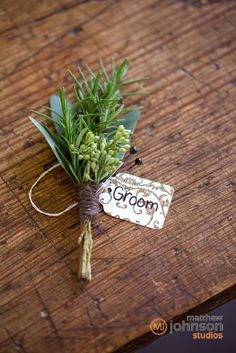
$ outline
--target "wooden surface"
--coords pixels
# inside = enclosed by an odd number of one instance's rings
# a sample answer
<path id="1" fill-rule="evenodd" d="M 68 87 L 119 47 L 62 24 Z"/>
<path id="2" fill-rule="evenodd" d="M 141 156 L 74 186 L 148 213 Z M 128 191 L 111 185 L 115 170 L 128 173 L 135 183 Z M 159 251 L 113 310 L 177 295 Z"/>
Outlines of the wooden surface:
<path id="1" fill-rule="evenodd" d="M 158 316 L 168 320 L 182 317 L 189 311 L 205 312 L 235 296 L 235 223 L 233 216 L 235 209 L 235 154 L 236 64 L 236 1 L 217 1 L 200 7 L 200 1 L 154 0 L 89 1 L 61 0 L 0 0 L 1 40 L 0 46 L 1 74 L 1 200 L 2 204 L 0 250 L 1 254 L 0 272 L 1 286 L 0 292 L 1 352 L 52 353 L 81 353 L 130 352 L 156 338 L 149 330 L 149 323 Z M 48 218 L 34 211 L 28 200 L 28 190 L 40 173 L 54 163 L 54 157 L 44 140 L 27 118 L 30 109 L 40 109 L 60 85 L 70 86 L 65 71 L 85 62 L 97 69 L 97 57 L 102 56 L 107 64 L 113 55 L 119 60 L 126 57 L 130 60 L 130 76 L 149 75 L 150 79 L 145 86 L 149 94 L 140 100 L 144 108 L 133 142 L 144 162 L 142 166 L 133 168 L 131 173 L 175 186 L 175 194 L 164 228 L 159 231 L 148 229 L 101 214 L 94 227 L 93 278 L 91 283 L 78 282 L 76 275 L 78 259 L 77 239 L 79 230 L 77 209 L 57 218 Z M 74 200 L 70 182 L 62 170 L 56 170 L 36 188 L 35 200 L 48 212 L 60 210 Z M 127 167 L 132 166 L 134 157 L 128 156 Z"/>

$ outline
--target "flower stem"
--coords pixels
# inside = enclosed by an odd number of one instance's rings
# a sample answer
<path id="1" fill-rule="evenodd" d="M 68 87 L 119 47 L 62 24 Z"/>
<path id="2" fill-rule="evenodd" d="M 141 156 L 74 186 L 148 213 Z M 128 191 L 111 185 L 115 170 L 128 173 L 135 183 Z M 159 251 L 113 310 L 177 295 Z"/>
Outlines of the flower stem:
<path id="1" fill-rule="evenodd" d="M 80 235 L 78 239 L 79 248 L 80 256 L 79 266 L 78 273 L 78 277 L 82 279 L 91 280 L 91 258 L 93 241 L 92 241 L 91 220 L 86 219 L 86 220 L 81 221 L 81 231 Z"/>

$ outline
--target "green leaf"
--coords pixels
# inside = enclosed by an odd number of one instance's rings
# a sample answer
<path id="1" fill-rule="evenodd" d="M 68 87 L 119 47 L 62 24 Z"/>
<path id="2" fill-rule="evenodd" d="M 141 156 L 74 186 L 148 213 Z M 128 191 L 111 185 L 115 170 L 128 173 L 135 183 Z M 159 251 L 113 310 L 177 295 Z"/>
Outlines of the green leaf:
<path id="1" fill-rule="evenodd" d="M 123 79 L 123 78 L 126 74 L 128 70 L 128 62 L 125 58 L 121 64 L 117 72 L 117 77 L 119 81 Z"/>
<path id="2" fill-rule="evenodd" d="M 99 63 L 102 70 L 104 76 L 107 82 L 109 82 L 109 77 L 106 69 L 105 68 L 102 58 L 99 58 Z"/>
<path id="3" fill-rule="evenodd" d="M 135 111 L 130 112 L 124 116 L 122 118 L 123 121 L 120 123 L 123 124 L 125 128 L 131 131 L 131 137 L 136 127 L 138 121 L 140 117 L 140 112 L 139 110 L 135 110 Z"/>
<path id="4" fill-rule="evenodd" d="M 121 86 L 124 87 L 122 86 L 126 86 L 136 83 L 142 83 L 142 82 L 147 80 L 150 78 L 147 76 L 134 80 L 127 80 L 122 82 Z"/>
<path id="5" fill-rule="evenodd" d="M 62 115 L 64 119 L 65 118 L 67 111 L 67 107 L 65 95 L 65 88 L 63 87 L 62 86 L 59 90 L 60 103 L 62 111 Z"/>
<path id="6" fill-rule="evenodd" d="M 42 123 L 31 117 L 29 117 L 31 121 L 38 129 L 44 137 L 51 148 L 57 159 L 64 169 L 66 169 L 66 167 L 63 162 L 58 153 L 57 148 L 58 148 L 57 144 L 54 139 L 52 134 L 48 128 Z"/>
<path id="7" fill-rule="evenodd" d="M 77 149 L 80 145 L 81 141 L 83 137 L 86 132 L 87 130 L 88 132 L 87 128 L 83 128 L 85 129 L 82 129 L 76 139 L 75 146 Z"/>
<path id="8" fill-rule="evenodd" d="M 78 176 L 76 175 L 74 170 L 71 164 L 69 163 L 70 172 L 71 172 L 73 176 L 72 180 L 74 178 L 76 182 L 80 183 L 78 182 L 80 182 Z"/>
<path id="9" fill-rule="evenodd" d="M 40 112 L 33 110 L 31 112 L 43 118 L 48 120 L 49 121 L 53 122 L 56 127 L 56 125 L 58 126 L 62 128 L 63 128 L 63 125 L 61 121 L 59 120 L 61 119 L 55 120 L 53 119 L 49 116 Z M 50 110 L 52 112 L 51 108 L 47 107 L 43 107 L 46 109 Z"/>
<path id="10" fill-rule="evenodd" d="M 62 115 L 62 111 L 60 102 L 60 98 L 58 96 L 54 95 L 50 97 L 50 106 L 53 111 L 52 113 L 51 111 L 51 116 L 52 118 L 55 122 L 54 124 L 58 134 L 59 135 L 61 136 L 63 132 L 63 130 L 56 122 L 57 122 L 61 119 Z"/>
<path id="11" fill-rule="evenodd" d="M 58 123 L 63 117 L 62 107 L 61 106 L 60 97 L 55 95 L 54 95 L 50 97 L 50 106 L 52 110 L 51 112 L 51 116 L 55 123 L 55 127 L 58 135 L 61 136 L 63 135 L 63 131 L 62 127 Z M 72 109 L 72 104 L 67 100 L 64 102 L 66 103 L 66 107 L 70 109 L 71 107 Z"/>
<path id="12" fill-rule="evenodd" d="M 100 71 L 99 71 L 94 81 L 92 90 L 92 94 L 95 95 L 96 92 L 98 87 L 100 78 L 101 78 L 101 74 Z"/>

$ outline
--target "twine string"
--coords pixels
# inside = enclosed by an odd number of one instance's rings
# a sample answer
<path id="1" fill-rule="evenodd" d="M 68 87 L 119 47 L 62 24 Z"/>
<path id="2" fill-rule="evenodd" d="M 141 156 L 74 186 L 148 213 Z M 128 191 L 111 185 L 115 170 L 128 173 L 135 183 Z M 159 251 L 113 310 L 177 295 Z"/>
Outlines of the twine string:
<path id="1" fill-rule="evenodd" d="M 56 213 L 52 213 L 46 212 L 39 208 L 34 202 L 32 198 L 33 189 L 35 188 L 35 187 L 39 182 L 42 179 L 50 172 L 60 166 L 60 163 L 56 163 L 51 167 L 40 175 L 30 188 L 28 196 L 31 204 L 36 211 L 47 216 L 53 217 L 57 217 L 63 214 L 72 209 L 78 205 L 78 202 L 76 202 L 70 205 L 60 212 Z"/>
<path id="2" fill-rule="evenodd" d="M 62 215 L 75 207 L 79 205 L 79 211 L 81 219 L 86 218 L 92 218 L 96 216 L 99 211 L 100 205 L 98 195 L 101 191 L 101 190 L 106 188 L 108 183 L 109 178 L 118 170 L 123 163 L 119 166 L 115 172 L 110 176 L 104 182 L 100 184 L 92 183 L 83 183 L 77 187 L 77 197 L 78 201 L 70 205 L 63 210 L 57 213 L 46 212 L 37 206 L 33 200 L 32 196 L 34 188 L 38 184 L 40 180 L 44 178 L 47 174 L 61 165 L 60 163 L 57 163 L 42 173 L 32 185 L 30 189 L 28 194 L 30 202 L 33 208 L 38 212 L 47 216 L 53 217 L 57 217 Z"/>

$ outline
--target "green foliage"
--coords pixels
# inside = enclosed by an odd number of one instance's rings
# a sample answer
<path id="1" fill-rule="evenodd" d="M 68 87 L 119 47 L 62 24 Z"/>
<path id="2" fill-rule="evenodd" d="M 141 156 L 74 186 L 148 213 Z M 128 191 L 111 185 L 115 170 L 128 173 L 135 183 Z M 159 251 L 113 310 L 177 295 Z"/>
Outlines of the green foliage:
<path id="1" fill-rule="evenodd" d="M 125 87 L 137 82 L 141 82 L 147 78 L 125 81 L 124 78 L 128 69 L 128 63 L 125 59 L 117 69 L 113 60 L 111 74 L 108 73 L 101 59 L 100 62 L 100 70 L 95 74 L 88 65 L 87 68 L 87 77 L 80 67 L 78 67 L 79 79 L 69 70 L 69 74 L 73 82 L 74 104 L 70 103 L 65 94 L 65 90 L 62 86 L 59 91 L 59 96 L 52 96 L 50 100 L 50 107 L 45 107 L 48 111 L 50 115 L 35 111 L 32 111 L 39 116 L 53 122 L 56 129 L 56 133 L 45 124 L 33 118 L 30 119 L 43 135 L 60 163 L 74 182 L 77 183 L 85 181 L 90 181 L 101 182 L 114 172 L 121 164 L 125 153 L 129 147 L 130 138 L 136 126 L 140 113 L 136 108 L 129 109 L 125 108 L 123 101 L 124 97 L 140 94 L 140 92 L 129 92 L 122 95 L 121 90 Z"/>

